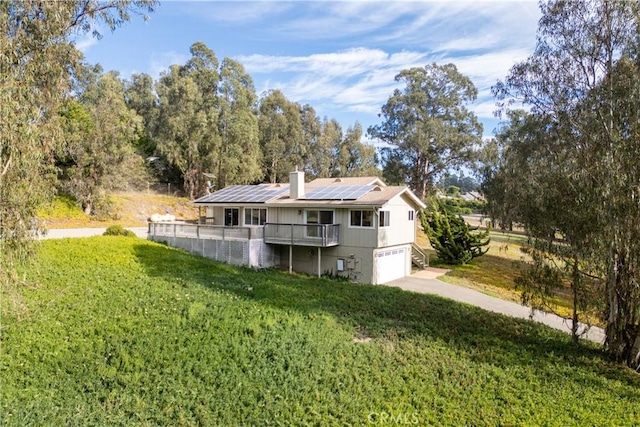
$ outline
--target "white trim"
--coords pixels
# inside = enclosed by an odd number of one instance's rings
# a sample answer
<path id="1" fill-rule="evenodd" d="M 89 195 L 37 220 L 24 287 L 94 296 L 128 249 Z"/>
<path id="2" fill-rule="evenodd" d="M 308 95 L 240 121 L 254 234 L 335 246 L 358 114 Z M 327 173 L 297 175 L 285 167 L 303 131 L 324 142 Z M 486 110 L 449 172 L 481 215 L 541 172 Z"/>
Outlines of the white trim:
<path id="1" fill-rule="evenodd" d="M 310 211 L 328 211 L 332 212 L 332 221 L 331 225 L 337 224 L 336 223 L 336 218 L 335 209 L 312 208 L 311 209 L 304 208 L 306 209 L 303 209 L 303 214 L 304 224 L 308 224 L 307 221 L 307 212 Z M 309 223 L 312 224 L 322 225 L 321 223 Z M 319 220 L 319 216 L 318 214 L 318 218 Z"/>
<path id="2" fill-rule="evenodd" d="M 258 207 L 246 206 L 242 208 L 243 210 L 243 226 L 248 227 L 261 227 L 265 225 L 263 224 L 247 224 L 246 221 L 246 211 L 249 210 L 265 210 L 265 223 L 269 222 L 268 221 L 269 214 L 268 213 L 268 208 L 264 207 Z"/>
<path id="3" fill-rule="evenodd" d="M 390 215 L 391 211 L 389 210 L 379 210 L 378 215 L 378 228 L 386 228 L 391 227 L 390 220 Z M 382 220 L 383 212 L 388 224 L 385 225 Z"/>
<path id="4" fill-rule="evenodd" d="M 368 208 L 364 208 L 362 209 L 349 209 L 348 212 L 348 216 L 347 220 L 348 228 L 357 229 L 364 229 L 368 230 L 375 229 L 376 227 L 376 209 L 372 208 L 366 209 Z M 368 211 L 372 212 L 372 219 L 371 217 L 372 224 L 371 226 L 353 225 L 351 223 L 351 214 L 353 211 L 357 211 L 361 212 Z M 362 214 L 361 216 L 361 222 L 362 220 Z"/>

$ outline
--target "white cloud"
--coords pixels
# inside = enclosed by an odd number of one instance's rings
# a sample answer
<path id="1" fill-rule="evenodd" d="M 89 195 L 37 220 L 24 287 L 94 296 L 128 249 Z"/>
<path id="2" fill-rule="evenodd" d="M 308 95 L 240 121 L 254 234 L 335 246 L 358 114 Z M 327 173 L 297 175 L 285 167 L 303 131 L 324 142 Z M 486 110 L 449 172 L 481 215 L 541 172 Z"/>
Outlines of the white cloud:
<path id="1" fill-rule="evenodd" d="M 184 65 L 190 57 L 185 54 L 172 51 L 167 51 L 169 52 L 153 53 L 152 52 L 148 68 L 150 75 L 156 79 L 163 72 L 169 69 L 170 65 Z"/>
<path id="2" fill-rule="evenodd" d="M 86 34 L 79 39 L 75 41 L 75 47 L 79 50 L 84 53 L 99 41 L 96 38 L 91 36 L 90 34 Z"/>
<path id="3" fill-rule="evenodd" d="M 72 40 L 76 48 L 84 54 L 93 46 L 99 42 L 99 39 L 92 34 L 95 32 L 102 33 L 103 31 L 100 25 L 99 25 L 94 22 L 88 32 L 84 32 L 79 29 L 75 31 L 75 36 Z"/>

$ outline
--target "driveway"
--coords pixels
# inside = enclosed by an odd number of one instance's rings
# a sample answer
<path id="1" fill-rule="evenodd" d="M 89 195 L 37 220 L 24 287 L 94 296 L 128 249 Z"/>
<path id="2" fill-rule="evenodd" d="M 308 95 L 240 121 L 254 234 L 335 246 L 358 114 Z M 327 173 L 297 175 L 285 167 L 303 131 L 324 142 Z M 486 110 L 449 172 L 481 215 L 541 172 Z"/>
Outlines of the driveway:
<path id="1" fill-rule="evenodd" d="M 67 229 L 49 229 L 45 235 L 38 238 L 42 239 L 72 238 L 85 237 L 89 237 L 103 234 L 106 230 L 106 228 L 69 228 Z M 126 229 L 132 230 L 138 237 L 146 239 L 147 237 L 147 227 L 126 227 Z"/>
<path id="2" fill-rule="evenodd" d="M 447 283 L 436 278 L 444 274 L 448 271 L 431 267 L 410 276 L 386 283 L 387 286 L 394 286 L 409 291 L 428 294 L 435 294 L 447 298 L 479 307 L 489 311 L 523 319 L 531 319 L 567 333 L 571 334 L 571 320 L 556 315 L 535 310 L 532 317 L 531 309 L 516 303 L 487 295 L 475 290 Z M 581 337 L 595 342 L 604 343 L 605 333 L 601 328 L 591 327 Z M 580 331 L 584 331 L 587 327 L 581 324 Z"/>

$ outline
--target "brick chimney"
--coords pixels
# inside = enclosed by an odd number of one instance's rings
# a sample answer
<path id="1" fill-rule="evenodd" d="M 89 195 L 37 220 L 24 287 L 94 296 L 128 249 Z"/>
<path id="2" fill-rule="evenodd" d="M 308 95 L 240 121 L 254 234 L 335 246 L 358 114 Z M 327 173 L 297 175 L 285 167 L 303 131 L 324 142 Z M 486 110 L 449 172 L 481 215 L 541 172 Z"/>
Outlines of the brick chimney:
<path id="1" fill-rule="evenodd" d="M 303 171 L 298 171 L 298 168 L 296 167 L 295 171 L 290 172 L 289 176 L 290 194 L 290 199 L 297 199 L 304 198 L 305 192 L 304 186 L 305 184 L 305 175 Z"/>

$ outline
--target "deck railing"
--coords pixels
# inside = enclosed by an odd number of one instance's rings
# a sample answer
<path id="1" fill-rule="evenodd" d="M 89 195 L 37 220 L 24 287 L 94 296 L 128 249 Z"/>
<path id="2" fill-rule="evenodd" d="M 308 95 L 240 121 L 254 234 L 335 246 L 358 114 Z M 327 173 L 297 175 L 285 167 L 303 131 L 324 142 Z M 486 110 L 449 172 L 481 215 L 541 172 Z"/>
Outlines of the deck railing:
<path id="1" fill-rule="evenodd" d="M 303 246 L 326 247 L 335 246 L 339 245 L 339 238 L 340 224 L 296 224 L 266 223 L 264 227 L 264 239 L 265 243 Z"/>
<path id="2" fill-rule="evenodd" d="M 168 223 L 158 222 L 158 223 L 148 223 L 148 232 L 150 236 L 165 237 L 184 237 L 200 239 L 227 240 L 243 240 L 262 239 L 263 233 L 261 228 L 251 227 L 235 227 L 179 223 Z"/>
<path id="3" fill-rule="evenodd" d="M 153 223 L 149 222 L 148 227 L 149 235 L 155 237 L 182 237 L 198 239 L 227 240 L 241 240 L 264 239 L 265 243 L 303 246 L 326 247 L 339 245 L 339 237 L 340 226 L 336 224 L 292 224 L 268 223 L 261 227 L 237 227 L 170 222 L 161 222 Z"/>

